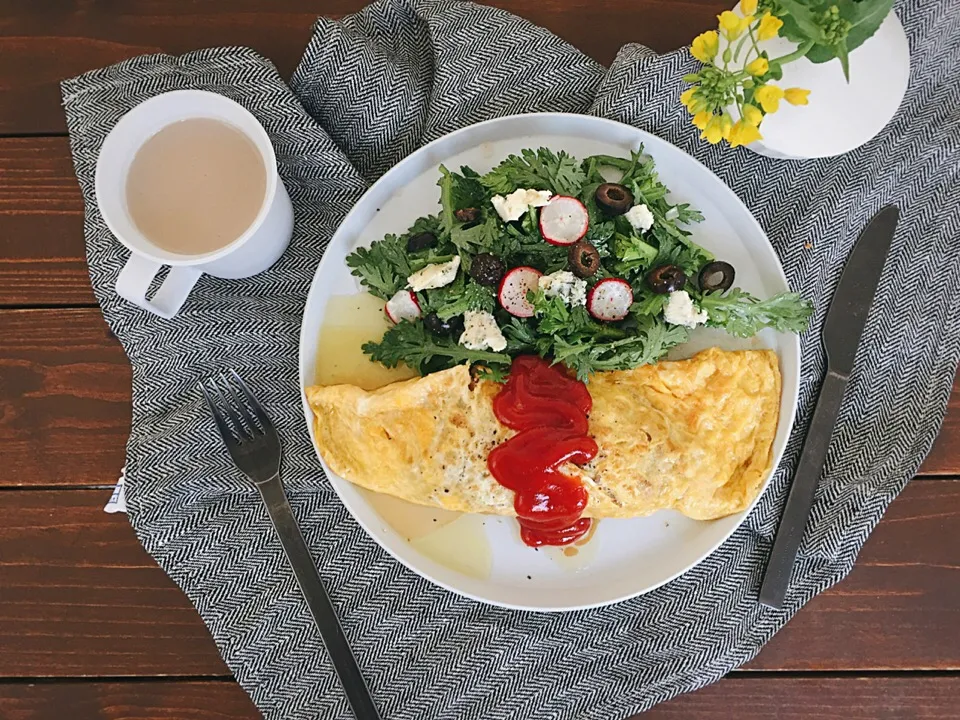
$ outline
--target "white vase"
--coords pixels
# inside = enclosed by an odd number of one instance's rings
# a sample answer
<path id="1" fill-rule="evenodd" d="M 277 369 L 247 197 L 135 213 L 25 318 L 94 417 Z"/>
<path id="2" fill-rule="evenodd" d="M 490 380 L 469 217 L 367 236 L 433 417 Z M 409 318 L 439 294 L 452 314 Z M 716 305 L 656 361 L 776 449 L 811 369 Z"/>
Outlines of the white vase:
<path id="1" fill-rule="evenodd" d="M 838 59 L 816 65 L 805 58 L 783 65 L 783 78 L 775 84 L 785 88 L 798 87 L 810 90 L 808 106 L 793 106 L 782 100 L 778 112 L 765 117 L 760 127 L 763 139 L 747 146 L 750 150 L 769 157 L 792 159 L 830 157 L 850 151 L 871 140 L 895 115 L 906 91 L 910 70 L 909 48 L 903 26 L 892 11 L 874 35 L 849 54 L 850 82 L 846 81 Z M 798 45 L 780 37 L 759 44 L 773 58 L 793 52 Z"/>

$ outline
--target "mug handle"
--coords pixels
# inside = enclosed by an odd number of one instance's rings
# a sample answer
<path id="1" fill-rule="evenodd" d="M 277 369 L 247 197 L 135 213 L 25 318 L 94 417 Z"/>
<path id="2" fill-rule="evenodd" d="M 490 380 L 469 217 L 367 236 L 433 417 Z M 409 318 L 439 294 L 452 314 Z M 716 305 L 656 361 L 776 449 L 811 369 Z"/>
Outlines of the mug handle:
<path id="1" fill-rule="evenodd" d="M 201 270 L 188 266 L 171 266 L 167 276 L 151 300 L 147 300 L 146 294 L 153 280 L 163 265 L 132 253 L 117 279 L 115 287 L 118 295 L 130 302 L 163 318 L 171 319 L 178 313 L 190 292 L 202 274 Z"/>

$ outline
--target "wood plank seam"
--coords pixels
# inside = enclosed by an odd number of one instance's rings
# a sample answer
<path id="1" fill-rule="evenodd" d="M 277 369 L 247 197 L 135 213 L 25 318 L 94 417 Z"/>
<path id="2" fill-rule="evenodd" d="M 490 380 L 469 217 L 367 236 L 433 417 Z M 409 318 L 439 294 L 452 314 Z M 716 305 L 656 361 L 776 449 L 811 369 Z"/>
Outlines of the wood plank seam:
<path id="1" fill-rule="evenodd" d="M 761 681 L 773 678 L 786 680 L 793 679 L 846 679 L 850 678 L 881 679 L 894 677 L 931 679 L 942 678 L 952 679 L 960 678 L 960 671 L 918 670 L 873 671 L 865 670 L 787 670 L 783 671 L 763 670 L 735 669 L 725 677 L 751 681 Z M 0 679 L 0 686 L 25 684 L 38 685 L 53 685 L 65 683 L 91 684 L 104 683 L 118 684 L 203 682 L 216 683 L 236 683 L 235 675 L 144 675 L 122 676 L 99 675 L 95 676 L 7 677 Z"/>

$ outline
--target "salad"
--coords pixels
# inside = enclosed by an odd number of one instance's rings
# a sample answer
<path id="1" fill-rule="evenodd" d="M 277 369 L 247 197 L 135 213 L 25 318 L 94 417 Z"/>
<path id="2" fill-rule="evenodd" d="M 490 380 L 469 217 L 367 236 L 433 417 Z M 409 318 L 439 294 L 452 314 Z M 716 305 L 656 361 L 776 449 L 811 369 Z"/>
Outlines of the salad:
<path id="1" fill-rule="evenodd" d="M 504 380 L 514 356 L 531 353 L 565 365 L 584 381 L 594 372 L 627 369 L 659 360 L 698 326 L 721 328 L 734 335 L 746 338 L 767 327 L 786 332 L 803 332 L 813 308 L 795 292 L 760 299 L 734 286 L 736 268 L 692 241 L 685 226 L 702 221 L 702 214 L 687 204 L 672 204 L 649 156 L 641 148 L 628 158 L 599 155 L 580 160 L 546 148 L 522 150 L 483 175 L 463 166 L 458 173 L 439 166 L 440 214 L 419 218 L 405 233 L 388 236 L 347 256 L 346 263 L 369 292 L 385 301 L 385 311 L 393 323 L 380 340 L 362 346 L 371 358 L 391 368 L 402 363 L 424 374 L 469 362 L 494 380 Z"/>

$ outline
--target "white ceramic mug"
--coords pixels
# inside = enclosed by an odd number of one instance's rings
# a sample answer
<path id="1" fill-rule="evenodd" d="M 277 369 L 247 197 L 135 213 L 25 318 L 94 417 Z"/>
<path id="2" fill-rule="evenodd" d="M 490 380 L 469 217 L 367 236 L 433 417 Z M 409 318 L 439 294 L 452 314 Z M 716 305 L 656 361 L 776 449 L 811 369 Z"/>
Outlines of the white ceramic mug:
<path id="1" fill-rule="evenodd" d="M 198 90 L 183 90 L 165 93 L 145 101 L 122 117 L 104 141 L 96 166 L 95 188 L 97 203 L 102 216 L 113 235 L 131 251 L 131 256 L 116 280 L 116 291 L 121 297 L 166 319 L 176 315 L 202 273 L 229 279 L 249 277 L 267 269 L 282 255 L 289 243 L 293 226 L 293 210 L 288 194 L 278 174 L 274 150 L 264 129 L 252 114 L 234 101 L 217 94 Z M 206 118 L 220 120 L 240 130 L 254 143 L 261 155 L 267 175 L 264 200 L 253 222 L 240 237 L 224 247 L 209 253 L 194 255 L 172 253 L 155 245 L 138 230 L 127 209 L 125 186 L 128 171 L 136 153 L 149 138 L 171 123 L 192 118 Z M 151 284 L 164 265 L 169 267 L 169 273 L 152 298 L 146 297 Z"/>

